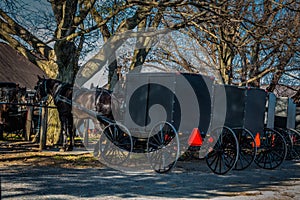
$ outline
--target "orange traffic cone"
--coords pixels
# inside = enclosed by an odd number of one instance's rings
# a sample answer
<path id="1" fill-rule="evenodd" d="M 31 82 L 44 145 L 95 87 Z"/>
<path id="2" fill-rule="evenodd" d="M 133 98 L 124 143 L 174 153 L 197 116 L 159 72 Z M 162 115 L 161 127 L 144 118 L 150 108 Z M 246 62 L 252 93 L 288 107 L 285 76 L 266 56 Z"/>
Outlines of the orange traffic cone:
<path id="1" fill-rule="evenodd" d="M 261 143 L 260 138 L 260 134 L 258 131 L 255 137 L 255 139 L 256 147 L 260 147 Z"/>
<path id="2" fill-rule="evenodd" d="M 188 140 L 188 144 L 191 146 L 201 146 L 203 142 L 203 140 L 201 136 L 200 132 L 198 128 L 194 128 Z"/>

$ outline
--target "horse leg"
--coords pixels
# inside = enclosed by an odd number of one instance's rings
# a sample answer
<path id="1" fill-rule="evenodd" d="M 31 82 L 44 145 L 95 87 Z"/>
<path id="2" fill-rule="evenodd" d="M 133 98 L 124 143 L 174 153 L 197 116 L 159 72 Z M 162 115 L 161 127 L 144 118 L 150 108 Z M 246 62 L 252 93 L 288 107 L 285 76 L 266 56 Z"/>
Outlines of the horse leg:
<path id="1" fill-rule="evenodd" d="M 67 149 L 67 124 L 66 119 L 65 117 L 61 117 L 61 132 L 62 142 L 62 146 L 61 151 L 66 151 Z"/>
<path id="2" fill-rule="evenodd" d="M 73 149 L 74 140 L 73 125 L 73 118 L 72 116 L 68 116 L 67 125 L 67 131 L 70 141 L 70 142 L 67 148 L 67 151 L 72 151 Z"/>
<path id="3" fill-rule="evenodd" d="M 98 157 L 99 155 L 99 150 L 100 150 L 99 148 L 100 142 L 99 140 L 100 140 L 100 136 L 103 131 L 104 127 L 102 127 L 98 120 L 93 120 L 94 126 L 95 129 L 97 134 L 99 135 L 99 139 L 95 144 L 93 153 L 94 157 Z"/>
<path id="4" fill-rule="evenodd" d="M 0 124 L 5 124 L 5 118 L 8 111 L 8 109 L 7 104 L 4 104 L 0 105 Z"/>
<path id="5" fill-rule="evenodd" d="M 102 134 L 104 134 L 103 132 L 106 126 L 110 125 L 108 124 L 103 123 L 96 119 L 94 119 L 93 122 L 94 123 L 94 127 L 96 130 L 97 135 L 99 139 L 96 143 L 94 147 L 93 155 L 96 157 L 98 157 L 100 152 L 99 153 L 100 147 L 100 138 Z"/>
<path id="6" fill-rule="evenodd" d="M 5 120 L 7 117 L 7 109 L 8 111 L 6 104 L 2 104 L 1 106 L 0 104 L 0 140 L 3 140 L 4 139 L 3 132 L 4 132 Z"/>

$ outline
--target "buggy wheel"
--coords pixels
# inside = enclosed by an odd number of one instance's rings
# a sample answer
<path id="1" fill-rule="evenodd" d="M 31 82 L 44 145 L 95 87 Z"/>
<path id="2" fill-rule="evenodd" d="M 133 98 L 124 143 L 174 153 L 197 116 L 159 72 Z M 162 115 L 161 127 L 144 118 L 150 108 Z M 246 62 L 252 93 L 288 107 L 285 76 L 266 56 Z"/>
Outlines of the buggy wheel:
<path id="1" fill-rule="evenodd" d="M 227 173 L 228 172 L 235 166 L 238 159 L 239 148 L 237 139 L 234 133 L 230 128 L 226 127 L 215 128 L 211 133 L 212 134 L 207 134 L 206 137 L 209 137 L 208 140 L 210 142 L 216 141 L 215 145 L 209 149 L 209 152 L 206 157 L 206 162 L 209 168 L 216 174 L 222 175 Z"/>
<path id="2" fill-rule="evenodd" d="M 272 129 L 270 129 L 266 128 L 263 135 L 261 136 L 260 141 L 260 146 L 256 157 L 255 162 L 259 167 L 266 169 L 274 169 L 279 166 L 280 166 L 283 161 L 285 160 L 287 152 L 287 148 L 285 140 L 283 136 L 278 132 Z"/>
<path id="3" fill-rule="evenodd" d="M 286 129 L 278 128 L 274 129 L 279 132 L 283 137 L 285 139 L 287 151 L 287 154 L 285 159 L 288 160 L 292 160 L 294 156 L 293 155 L 293 147 L 292 134 Z"/>
<path id="4" fill-rule="evenodd" d="M 113 165 L 119 165 L 123 163 L 129 158 L 133 148 L 133 141 L 130 133 L 128 129 L 124 126 L 120 124 L 114 123 L 107 126 L 103 129 L 103 133 L 101 134 L 100 139 L 98 145 L 99 157 L 100 161 L 103 161 L 108 164 Z"/>
<path id="5" fill-rule="evenodd" d="M 245 169 L 251 165 L 254 162 L 257 151 L 255 140 L 251 132 L 248 130 L 244 128 L 234 128 L 233 130 L 237 138 L 239 146 L 239 154 L 238 159 L 234 168 L 234 170 L 241 170 Z"/>
<path id="6" fill-rule="evenodd" d="M 292 148 L 290 152 L 290 155 L 289 155 L 291 159 L 299 159 L 300 157 L 300 132 L 299 132 L 294 129 L 289 129 L 285 130 L 287 131 L 289 135 L 292 142 Z"/>
<path id="7" fill-rule="evenodd" d="M 176 130 L 173 125 L 167 122 L 160 122 L 154 126 L 151 131 L 148 137 L 147 144 L 147 156 L 153 170 L 158 173 L 165 173 L 171 170 L 175 165 L 179 156 L 180 151 L 178 134 Z"/>

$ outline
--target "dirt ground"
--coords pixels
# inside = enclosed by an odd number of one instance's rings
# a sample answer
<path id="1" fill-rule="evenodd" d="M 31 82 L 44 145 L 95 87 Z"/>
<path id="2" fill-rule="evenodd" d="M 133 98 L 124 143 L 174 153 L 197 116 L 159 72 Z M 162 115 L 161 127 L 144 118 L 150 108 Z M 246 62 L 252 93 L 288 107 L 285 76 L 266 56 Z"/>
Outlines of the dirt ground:
<path id="1" fill-rule="evenodd" d="M 76 148 L 73 152 L 60 152 L 56 149 L 50 149 L 39 153 L 37 145 L 27 142 L 6 142 L 0 141 L 0 156 L 1 192 L 0 197 L 3 199 L 114 199 L 222 199 L 300 199 L 300 160 L 289 161 L 285 161 L 281 166 L 274 170 L 266 170 L 258 168 L 255 164 L 251 165 L 248 169 L 241 171 L 232 171 L 226 175 L 220 176 L 214 174 L 209 170 L 204 161 L 194 160 L 179 161 L 173 171 L 167 174 L 145 173 L 124 173 L 104 166 L 89 153 L 80 148 Z"/>
<path id="2" fill-rule="evenodd" d="M 59 149 L 51 148 L 41 151 L 39 149 L 38 145 L 30 142 L 6 142 L 0 141 L 0 167 L 21 166 L 44 167 L 79 168 L 105 167 L 101 163 L 83 148 L 76 148 L 76 150 L 71 152 L 60 152 Z"/>

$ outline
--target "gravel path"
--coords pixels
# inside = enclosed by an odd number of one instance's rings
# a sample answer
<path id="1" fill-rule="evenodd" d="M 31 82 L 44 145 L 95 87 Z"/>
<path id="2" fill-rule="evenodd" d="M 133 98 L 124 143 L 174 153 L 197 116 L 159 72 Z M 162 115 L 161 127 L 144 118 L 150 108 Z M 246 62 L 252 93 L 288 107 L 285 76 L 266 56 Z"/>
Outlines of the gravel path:
<path id="1" fill-rule="evenodd" d="M 280 167 L 275 170 L 264 170 L 257 167 L 254 164 L 249 168 L 243 171 L 232 171 L 224 176 L 219 176 L 210 172 L 204 161 L 179 161 L 172 173 L 166 174 L 145 173 L 143 174 L 128 174 L 104 167 L 79 169 L 81 168 L 69 168 L 42 166 L 44 167 L 36 167 L 25 165 L 1 165 L 0 171 L 1 175 L 1 195 L 2 199 L 114 199 L 181 199 L 247 199 L 300 199 L 300 161 L 285 161 Z"/>

